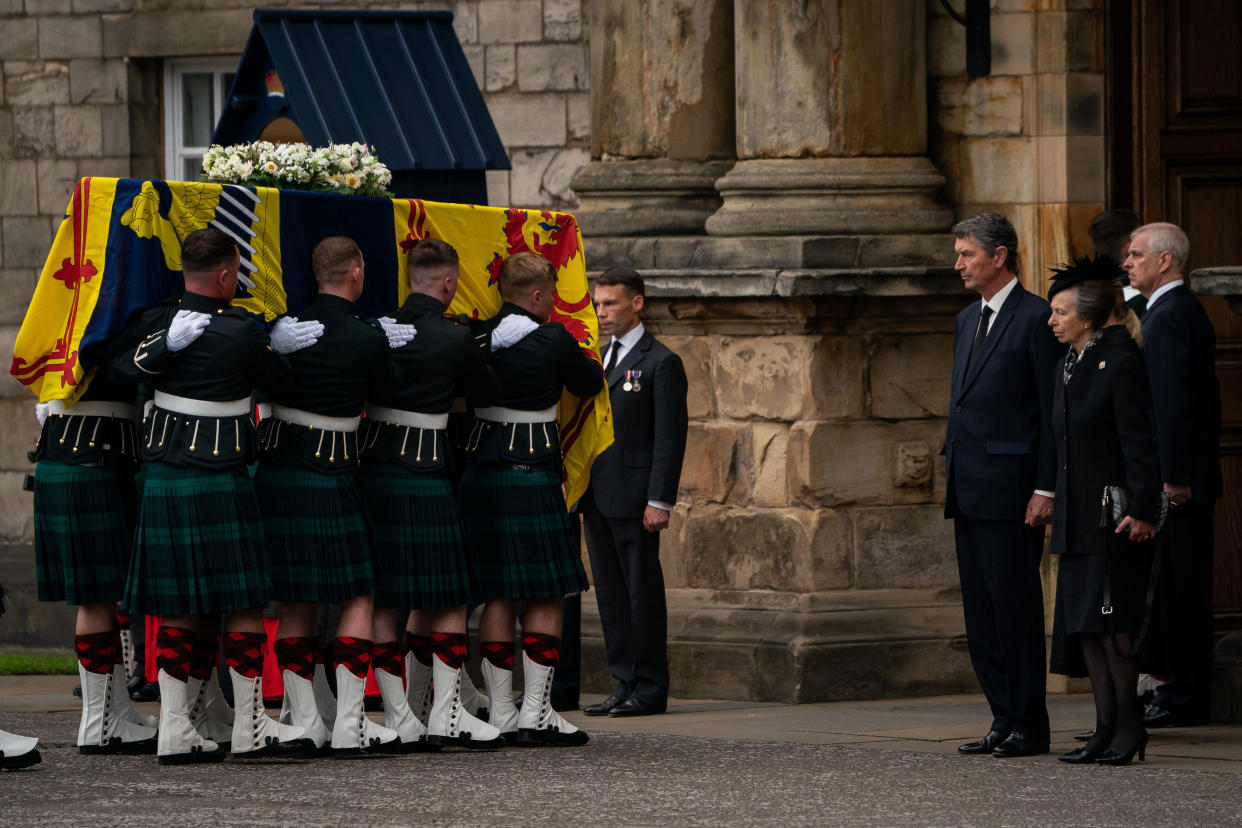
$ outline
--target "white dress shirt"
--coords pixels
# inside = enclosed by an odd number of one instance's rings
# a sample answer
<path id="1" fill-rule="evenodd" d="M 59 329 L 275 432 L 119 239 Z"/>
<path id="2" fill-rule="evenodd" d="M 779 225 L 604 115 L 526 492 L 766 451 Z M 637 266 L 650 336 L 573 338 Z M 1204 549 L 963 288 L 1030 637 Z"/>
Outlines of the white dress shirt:
<path id="1" fill-rule="evenodd" d="M 1147 308 L 1149 311 L 1159 298 L 1173 289 L 1184 284 L 1184 279 L 1176 279 L 1160 287 L 1154 291 L 1148 299 L 1147 304 Z"/>

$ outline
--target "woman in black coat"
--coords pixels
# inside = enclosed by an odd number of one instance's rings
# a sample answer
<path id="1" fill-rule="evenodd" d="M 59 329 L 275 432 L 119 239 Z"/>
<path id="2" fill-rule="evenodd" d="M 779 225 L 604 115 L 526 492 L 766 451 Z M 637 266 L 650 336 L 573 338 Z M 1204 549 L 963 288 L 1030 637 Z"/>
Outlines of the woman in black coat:
<path id="1" fill-rule="evenodd" d="M 1054 399 L 1053 426 L 1058 452 L 1058 471 L 1051 551 L 1061 555 L 1056 598 L 1053 650 L 1054 669 L 1066 660 L 1065 648 L 1079 646 L 1093 687 L 1097 719 L 1095 734 L 1083 747 L 1059 757 L 1069 763 L 1127 764 L 1137 752 L 1142 760 L 1148 737 L 1141 724 L 1135 690 L 1134 640 L 1142 625 L 1150 558 L 1143 543 L 1153 538 L 1161 504 L 1161 480 L 1150 417 L 1150 388 L 1140 348 L 1122 321 L 1128 311 L 1114 282 L 1117 267 L 1108 260 L 1082 260 L 1059 272 L 1048 295 L 1053 309 L 1049 323 L 1058 339 L 1071 347 L 1060 365 Z M 1124 486 L 1132 495 L 1128 513 L 1115 529 L 1100 526 L 1104 487 Z"/>

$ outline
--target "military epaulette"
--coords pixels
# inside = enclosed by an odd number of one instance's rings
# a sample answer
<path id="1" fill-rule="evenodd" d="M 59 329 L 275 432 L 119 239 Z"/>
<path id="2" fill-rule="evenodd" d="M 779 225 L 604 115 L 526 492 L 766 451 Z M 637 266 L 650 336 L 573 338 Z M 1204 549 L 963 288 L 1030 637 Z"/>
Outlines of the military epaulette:
<path id="1" fill-rule="evenodd" d="M 220 308 L 218 308 L 216 312 L 217 315 L 243 319 L 251 319 L 255 318 L 255 314 L 240 306 L 230 305 Z"/>

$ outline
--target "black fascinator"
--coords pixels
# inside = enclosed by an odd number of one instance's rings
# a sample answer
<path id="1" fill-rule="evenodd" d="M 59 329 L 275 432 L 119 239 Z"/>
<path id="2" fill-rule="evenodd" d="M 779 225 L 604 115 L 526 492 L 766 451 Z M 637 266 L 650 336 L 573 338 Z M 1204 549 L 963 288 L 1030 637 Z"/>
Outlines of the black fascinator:
<path id="1" fill-rule="evenodd" d="M 1120 285 L 1126 284 L 1128 275 L 1111 256 L 1103 254 L 1094 258 L 1087 256 L 1076 257 L 1069 263 L 1060 265 L 1052 268 L 1051 284 L 1048 291 L 1048 300 L 1062 290 L 1080 285 L 1089 281 L 1105 281 Z"/>

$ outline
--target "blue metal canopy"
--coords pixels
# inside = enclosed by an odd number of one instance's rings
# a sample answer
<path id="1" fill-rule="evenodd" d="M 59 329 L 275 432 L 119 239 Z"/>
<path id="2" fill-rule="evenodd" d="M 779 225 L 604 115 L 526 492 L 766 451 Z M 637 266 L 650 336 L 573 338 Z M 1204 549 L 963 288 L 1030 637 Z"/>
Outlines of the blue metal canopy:
<path id="1" fill-rule="evenodd" d="M 375 146 L 378 157 L 400 178 L 400 172 L 429 173 L 510 169 L 510 163 L 451 23 L 452 12 L 277 10 L 257 10 L 226 110 L 217 124 L 214 142 L 226 144 L 257 140 L 273 122 L 283 117 L 294 123 L 307 143 L 314 145 L 357 141 Z"/>

